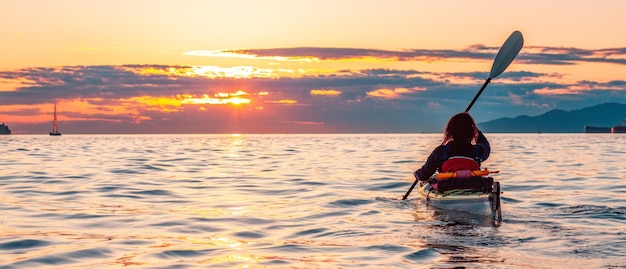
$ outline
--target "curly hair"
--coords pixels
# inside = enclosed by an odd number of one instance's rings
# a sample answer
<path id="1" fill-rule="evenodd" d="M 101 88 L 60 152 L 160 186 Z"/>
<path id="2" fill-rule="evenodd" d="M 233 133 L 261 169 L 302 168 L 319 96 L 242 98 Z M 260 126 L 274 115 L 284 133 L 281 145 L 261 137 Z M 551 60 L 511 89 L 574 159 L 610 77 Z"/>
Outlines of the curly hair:
<path id="1" fill-rule="evenodd" d="M 471 144 L 476 141 L 478 134 L 478 130 L 474 120 L 470 114 L 466 112 L 462 112 L 457 114 L 450 118 L 445 130 L 443 144 L 446 144 L 452 141 L 459 144 Z"/>

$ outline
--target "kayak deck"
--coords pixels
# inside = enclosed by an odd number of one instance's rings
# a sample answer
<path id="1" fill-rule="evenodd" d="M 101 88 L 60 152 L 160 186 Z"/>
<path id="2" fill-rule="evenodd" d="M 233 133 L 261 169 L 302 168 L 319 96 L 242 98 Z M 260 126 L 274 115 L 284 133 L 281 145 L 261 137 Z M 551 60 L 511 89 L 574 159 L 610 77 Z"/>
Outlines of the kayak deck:
<path id="1" fill-rule="evenodd" d="M 440 209 L 449 210 L 461 211 L 483 216 L 491 216 L 496 221 L 501 221 L 500 194 L 499 182 L 494 182 L 493 187 L 491 191 L 480 191 L 469 189 L 456 189 L 439 192 L 434 189 L 430 183 L 426 182 L 422 182 L 419 187 L 418 190 L 420 197 L 424 198 L 428 204 Z"/>

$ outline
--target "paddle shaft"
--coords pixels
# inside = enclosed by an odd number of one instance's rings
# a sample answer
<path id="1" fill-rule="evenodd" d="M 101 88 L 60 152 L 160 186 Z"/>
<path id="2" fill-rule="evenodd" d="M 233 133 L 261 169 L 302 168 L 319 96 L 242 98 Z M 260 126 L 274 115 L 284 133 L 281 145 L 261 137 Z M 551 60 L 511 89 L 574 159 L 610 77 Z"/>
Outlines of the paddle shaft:
<path id="1" fill-rule="evenodd" d="M 469 112 L 469 111 L 475 102 L 481 94 L 491 80 L 491 78 L 488 78 L 482 86 L 469 105 L 466 109 L 465 112 Z"/>
<path id="2" fill-rule="evenodd" d="M 417 184 L 419 180 L 420 179 L 416 179 L 405 195 L 403 196 L 402 200 L 406 200 L 409 195 Z"/>

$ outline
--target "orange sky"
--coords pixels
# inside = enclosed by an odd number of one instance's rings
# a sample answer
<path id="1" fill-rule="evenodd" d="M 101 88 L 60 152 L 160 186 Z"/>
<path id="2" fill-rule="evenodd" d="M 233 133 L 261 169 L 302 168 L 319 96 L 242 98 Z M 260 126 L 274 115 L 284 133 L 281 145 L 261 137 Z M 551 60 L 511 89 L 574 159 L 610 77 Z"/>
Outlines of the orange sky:
<path id="1" fill-rule="evenodd" d="M 284 132 L 437 131 L 448 116 L 471 99 L 489 71 L 493 55 L 512 31 L 519 30 L 524 34 L 525 44 L 520 55 L 501 77 L 493 81 L 476 113 L 477 120 L 489 120 L 500 116 L 535 115 L 555 108 L 574 109 L 609 101 L 624 103 L 626 64 L 626 21 L 624 1 L 351 1 L 235 1 L 19 1 L 7 0 L 0 3 L 0 103 L 0 121 L 9 124 L 15 133 L 46 133 L 49 128 L 53 103 L 58 102 L 61 131 L 81 133 L 116 132 L 156 132 L 160 124 L 178 123 L 172 132 Z M 434 113 L 429 121 L 414 116 L 421 113 Z M 233 127 L 214 129 L 216 125 Z M 368 121 L 358 115 L 369 115 Z M 450 94 L 449 89 L 463 94 Z"/>

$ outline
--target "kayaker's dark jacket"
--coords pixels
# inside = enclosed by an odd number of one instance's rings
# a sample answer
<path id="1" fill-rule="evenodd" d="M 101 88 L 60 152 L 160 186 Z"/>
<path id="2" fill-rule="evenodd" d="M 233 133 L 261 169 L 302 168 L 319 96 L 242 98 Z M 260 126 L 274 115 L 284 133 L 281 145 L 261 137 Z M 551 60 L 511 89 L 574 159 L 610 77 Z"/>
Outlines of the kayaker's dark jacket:
<path id="1" fill-rule="evenodd" d="M 456 156 L 462 156 L 469 157 L 475 160 L 479 165 L 489 157 L 490 151 L 490 146 L 488 141 L 482 132 L 478 131 L 477 141 L 475 145 L 455 146 L 454 140 L 444 145 L 443 144 L 434 149 L 423 166 L 414 173 L 414 176 L 421 181 L 426 181 L 437 171 L 441 171 L 442 164 L 451 157 Z"/>

